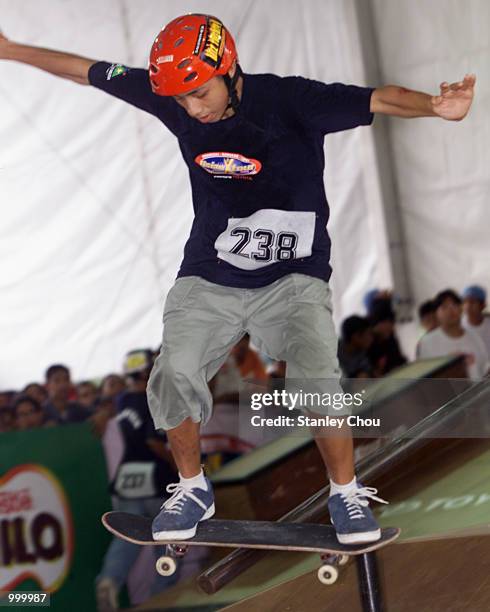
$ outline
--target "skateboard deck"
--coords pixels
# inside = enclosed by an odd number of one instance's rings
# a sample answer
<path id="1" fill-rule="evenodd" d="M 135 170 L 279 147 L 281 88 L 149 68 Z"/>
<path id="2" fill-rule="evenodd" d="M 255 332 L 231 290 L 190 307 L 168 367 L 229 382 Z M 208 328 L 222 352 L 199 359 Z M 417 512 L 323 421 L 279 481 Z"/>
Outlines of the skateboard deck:
<path id="1" fill-rule="evenodd" d="M 106 512 L 102 518 L 102 523 L 113 534 L 132 543 L 143 545 L 157 545 L 207 546 L 312 552 L 335 555 L 358 555 L 373 551 L 387 545 L 397 539 L 400 533 L 399 528 L 385 528 L 381 530 L 381 539 L 368 543 L 349 545 L 339 543 L 333 526 L 321 524 L 260 521 L 224 520 L 210 519 L 199 523 L 195 537 L 185 540 L 153 540 L 151 529 L 152 518 L 121 512 Z"/>

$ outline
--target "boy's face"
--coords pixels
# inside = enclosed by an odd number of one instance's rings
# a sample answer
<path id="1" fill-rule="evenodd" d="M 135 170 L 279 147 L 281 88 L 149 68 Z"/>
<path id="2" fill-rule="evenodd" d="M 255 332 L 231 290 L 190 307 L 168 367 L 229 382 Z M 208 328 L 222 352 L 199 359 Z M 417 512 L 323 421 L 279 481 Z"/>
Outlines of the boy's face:
<path id="1" fill-rule="evenodd" d="M 31 402 L 27 401 L 25 402 L 21 402 L 17 405 L 15 413 L 16 421 L 17 430 L 25 430 L 42 426 L 43 419 L 43 412 L 35 408 Z"/>
<path id="2" fill-rule="evenodd" d="M 38 384 L 34 383 L 27 386 L 24 391 L 24 394 L 39 402 L 41 404 L 46 400 L 47 394 L 44 388 Z"/>
<path id="3" fill-rule="evenodd" d="M 485 306 L 486 305 L 479 300 L 475 298 L 466 298 L 464 301 L 464 310 L 466 314 L 467 314 L 469 318 L 476 318 L 480 316 L 484 309 Z"/>
<path id="4" fill-rule="evenodd" d="M 438 307 L 437 312 L 437 318 L 441 325 L 457 325 L 460 321 L 462 313 L 462 306 L 450 298 L 446 298 L 442 304 Z"/>
<path id="5" fill-rule="evenodd" d="M 382 339 L 386 339 L 390 338 L 393 334 L 395 329 L 394 323 L 391 319 L 388 319 L 377 322 L 373 327 L 373 330 L 376 335 L 377 336 Z"/>
<path id="6" fill-rule="evenodd" d="M 353 342 L 355 347 L 360 350 L 365 351 L 369 349 L 373 342 L 373 333 L 371 328 L 366 329 L 366 330 L 358 332 L 352 336 Z"/>
<path id="7" fill-rule="evenodd" d="M 430 312 L 426 314 L 421 318 L 421 324 L 423 328 L 427 331 L 431 331 L 437 327 L 438 326 L 438 322 L 437 317 L 435 312 Z"/>
<path id="8" fill-rule="evenodd" d="M 83 406 L 88 408 L 92 408 L 97 398 L 97 391 L 95 387 L 91 384 L 80 384 L 77 389 L 78 393 L 78 402 Z"/>
<path id="9" fill-rule="evenodd" d="M 101 393 L 103 397 L 113 397 L 125 390 L 125 385 L 124 380 L 120 377 L 116 375 L 110 375 L 105 378 L 103 385 Z"/>
<path id="10" fill-rule="evenodd" d="M 48 395 L 50 399 L 67 400 L 71 389 L 71 383 L 69 374 L 61 369 L 52 374 L 46 384 Z"/>
<path id="11" fill-rule="evenodd" d="M 14 416 L 11 411 L 6 408 L 0 408 L 0 433 L 9 431 L 13 429 L 14 421 Z"/>
<path id="12" fill-rule="evenodd" d="M 179 96 L 173 96 L 177 103 L 185 109 L 189 116 L 203 123 L 213 123 L 222 119 L 228 106 L 229 96 L 227 87 L 222 77 L 216 76 L 197 89 L 187 94 Z"/>

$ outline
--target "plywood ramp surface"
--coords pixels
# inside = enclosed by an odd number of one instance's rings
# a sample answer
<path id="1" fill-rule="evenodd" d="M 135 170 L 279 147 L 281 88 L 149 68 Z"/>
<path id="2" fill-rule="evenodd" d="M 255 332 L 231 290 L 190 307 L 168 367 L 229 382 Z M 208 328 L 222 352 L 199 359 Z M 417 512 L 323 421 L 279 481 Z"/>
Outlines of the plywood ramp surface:
<path id="1" fill-rule="evenodd" d="M 380 551 L 378 556 L 387 612 L 488 612 L 490 608 L 490 536 L 473 537 L 425 542 L 395 544 Z M 333 586 L 324 586 L 317 580 L 316 572 L 311 572 L 223 609 L 227 612 L 335 612 L 342 610 L 353 612 L 362 612 L 359 599 L 355 564 L 351 562 Z"/>

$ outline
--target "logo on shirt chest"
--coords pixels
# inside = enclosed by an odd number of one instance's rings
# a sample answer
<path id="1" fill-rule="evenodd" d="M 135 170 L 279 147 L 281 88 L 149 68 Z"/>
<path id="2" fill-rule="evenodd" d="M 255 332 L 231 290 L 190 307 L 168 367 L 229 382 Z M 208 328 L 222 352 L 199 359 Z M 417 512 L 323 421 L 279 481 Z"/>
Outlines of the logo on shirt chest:
<path id="1" fill-rule="evenodd" d="M 251 176 L 259 173 L 262 168 L 261 162 L 255 159 L 246 157 L 237 153 L 217 152 L 208 152 L 196 156 L 195 163 L 209 173 L 215 178 L 238 179 L 247 179 L 251 180 Z"/>

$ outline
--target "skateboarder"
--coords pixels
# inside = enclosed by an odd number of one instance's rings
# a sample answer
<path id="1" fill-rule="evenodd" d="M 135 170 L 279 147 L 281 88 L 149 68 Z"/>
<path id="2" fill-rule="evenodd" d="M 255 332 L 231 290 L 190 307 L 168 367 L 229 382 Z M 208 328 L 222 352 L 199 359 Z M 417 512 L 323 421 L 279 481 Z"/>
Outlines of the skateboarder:
<path id="1" fill-rule="evenodd" d="M 148 70 L 96 61 L 64 53 L 20 45 L 3 38 L 0 42 L 0 57 L 28 64 L 82 84 L 91 84 L 156 116 L 177 138 L 190 176 L 195 217 L 176 283 L 168 295 L 165 306 L 163 343 L 146 390 L 155 427 L 166 430 L 181 481 L 168 487 L 170 495 L 152 524 L 155 539 L 191 538 L 199 522 L 214 515 L 213 491 L 200 466 L 199 428 L 212 414 L 211 398 L 207 384 L 238 340 L 248 332 L 254 344 L 275 359 L 287 361 L 287 379 L 338 381 L 339 373 L 329 287 L 330 240 L 326 230 L 328 208 L 323 181 L 324 162 L 323 145 L 325 134 L 371 124 L 375 112 L 406 118 L 430 116 L 459 121 L 466 116 L 472 101 L 475 76 L 467 75 L 461 83 L 442 83 L 437 97 L 395 86 L 374 88 L 322 83 L 304 78 L 243 74 L 233 39 L 219 19 L 205 15 L 187 15 L 174 19 L 157 36 L 152 45 Z M 376 498 L 376 490 L 358 485 L 354 474 L 352 436 L 317 436 L 316 441 L 330 476 L 329 510 L 340 542 L 355 543 L 376 540 L 381 532 L 367 503 Z M 312 413 L 324 414 L 320 407 Z"/>

